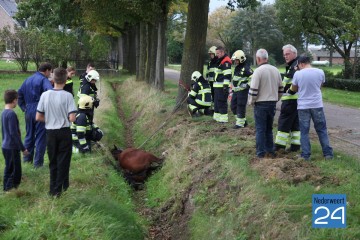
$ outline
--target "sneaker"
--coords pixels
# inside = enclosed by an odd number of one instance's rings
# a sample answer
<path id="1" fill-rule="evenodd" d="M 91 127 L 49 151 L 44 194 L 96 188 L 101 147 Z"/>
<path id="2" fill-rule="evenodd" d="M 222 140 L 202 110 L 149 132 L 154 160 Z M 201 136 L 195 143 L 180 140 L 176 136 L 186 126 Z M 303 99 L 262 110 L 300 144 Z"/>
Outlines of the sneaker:
<path id="1" fill-rule="evenodd" d="M 324 160 L 333 160 L 333 156 L 328 155 L 328 156 L 323 157 L 326 159 Z"/>

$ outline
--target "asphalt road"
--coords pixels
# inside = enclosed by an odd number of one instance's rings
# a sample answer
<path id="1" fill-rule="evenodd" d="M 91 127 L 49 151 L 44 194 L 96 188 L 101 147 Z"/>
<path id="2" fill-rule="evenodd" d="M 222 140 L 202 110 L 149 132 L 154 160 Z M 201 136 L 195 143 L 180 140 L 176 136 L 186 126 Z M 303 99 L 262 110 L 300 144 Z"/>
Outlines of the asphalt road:
<path id="1" fill-rule="evenodd" d="M 331 144 L 335 150 L 338 150 L 358 158 L 360 159 L 360 109 L 345 107 L 333 104 L 328 103 L 324 103 L 324 107 L 328 130 L 329 132 Z M 172 69 L 165 68 L 165 79 L 173 80 L 177 82 L 180 77 L 180 72 Z M 276 119 L 279 113 L 281 102 L 279 102 L 277 108 Z"/>

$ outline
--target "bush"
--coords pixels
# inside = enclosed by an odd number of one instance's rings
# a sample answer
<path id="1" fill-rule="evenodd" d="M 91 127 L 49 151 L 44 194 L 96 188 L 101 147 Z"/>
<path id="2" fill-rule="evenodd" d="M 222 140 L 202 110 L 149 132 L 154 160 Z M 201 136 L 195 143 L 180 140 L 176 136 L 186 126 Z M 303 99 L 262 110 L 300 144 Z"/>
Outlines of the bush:
<path id="1" fill-rule="evenodd" d="M 331 77 L 327 77 L 329 78 L 326 78 L 326 82 L 325 82 L 324 86 L 327 87 L 344 90 L 353 91 L 359 91 L 360 93 L 360 79 L 343 79 Z"/>

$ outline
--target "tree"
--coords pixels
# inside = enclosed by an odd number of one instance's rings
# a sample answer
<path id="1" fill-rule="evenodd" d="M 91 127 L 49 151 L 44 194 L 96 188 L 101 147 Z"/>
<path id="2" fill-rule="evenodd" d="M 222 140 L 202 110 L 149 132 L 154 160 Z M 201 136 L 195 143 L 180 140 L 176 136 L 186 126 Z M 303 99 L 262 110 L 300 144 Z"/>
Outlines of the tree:
<path id="1" fill-rule="evenodd" d="M 336 50 L 344 59 L 345 68 L 344 75 L 345 79 L 351 77 L 351 69 L 350 54 L 352 46 L 359 37 L 360 15 L 360 3 L 356 0 L 337 1 L 325 0 L 277 0 L 276 5 L 279 12 L 279 17 L 284 32 L 290 31 L 293 27 L 297 29 L 302 28 L 304 33 L 312 34 L 320 36 L 325 41 L 327 46 Z"/>

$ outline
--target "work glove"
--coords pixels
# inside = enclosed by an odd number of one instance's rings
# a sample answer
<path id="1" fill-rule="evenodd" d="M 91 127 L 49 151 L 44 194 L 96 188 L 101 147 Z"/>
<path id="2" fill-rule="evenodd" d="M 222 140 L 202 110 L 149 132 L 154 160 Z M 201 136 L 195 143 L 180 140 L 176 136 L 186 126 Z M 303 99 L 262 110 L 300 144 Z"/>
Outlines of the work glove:
<path id="1" fill-rule="evenodd" d="M 95 100 L 93 104 L 95 108 L 99 107 L 100 99 L 95 99 Z"/>
<path id="2" fill-rule="evenodd" d="M 294 95 L 296 92 L 293 91 L 289 88 L 286 93 L 291 94 L 289 95 Z"/>

